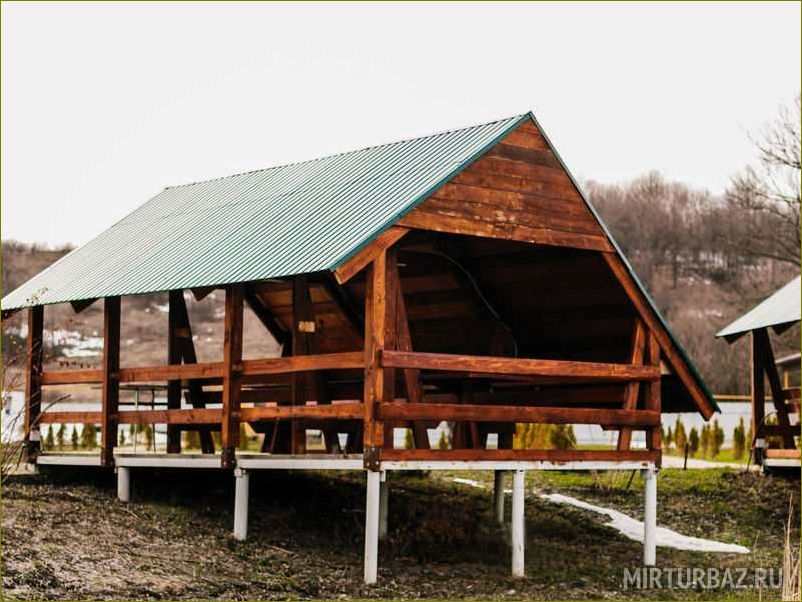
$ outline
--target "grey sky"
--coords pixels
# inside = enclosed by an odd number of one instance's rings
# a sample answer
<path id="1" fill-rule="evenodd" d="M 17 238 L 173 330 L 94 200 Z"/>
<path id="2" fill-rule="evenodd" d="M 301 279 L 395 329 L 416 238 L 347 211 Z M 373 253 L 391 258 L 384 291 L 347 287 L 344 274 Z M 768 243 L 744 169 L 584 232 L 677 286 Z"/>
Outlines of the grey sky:
<path id="1" fill-rule="evenodd" d="M 56 244 L 85 242 L 166 186 L 343 151 L 533 110 L 576 176 L 605 181 L 625 180 L 657 168 L 667 176 L 718 192 L 754 154 L 745 132 L 756 129 L 800 90 L 800 3 L 762 3 L 582 4 L 278 4 L 268 3 L 2 4 L 2 237 Z"/>

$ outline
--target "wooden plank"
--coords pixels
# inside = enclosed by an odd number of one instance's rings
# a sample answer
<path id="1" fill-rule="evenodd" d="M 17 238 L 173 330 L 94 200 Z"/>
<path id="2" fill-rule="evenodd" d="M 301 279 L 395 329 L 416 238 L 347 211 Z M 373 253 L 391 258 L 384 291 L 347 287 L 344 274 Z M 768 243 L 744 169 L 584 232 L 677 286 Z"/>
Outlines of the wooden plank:
<path id="1" fill-rule="evenodd" d="M 333 271 L 338 283 L 342 285 L 350 280 L 354 276 L 383 254 L 393 245 L 397 242 L 408 232 L 407 228 L 393 226 L 380 234 L 367 245 L 344 263 Z"/>
<path id="2" fill-rule="evenodd" d="M 33 461 L 41 446 L 39 439 L 31 434 L 39 423 L 42 396 L 41 392 L 42 382 L 44 307 L 40 306 L 29 307 L 27 319 L 28 333 L 26 343 L 25 372 L 25 382 L 24 433 L 25 441 L 23 450 L 26 461 Z"/>
<path id="3" fill-rule="evenodd" d="M 241 372 L 243 376 L 271 375 L 324 370 L 359 369 L 363 368 L 365 364 L 364 352 L 359 351 L 311 355 L 306 355 L 246 360 L 241 363 Z"/>
<path id="4" fill-rule="evenodd" d="M 526 449 L 453 449 L 441 450 L 401 449 L 383 450 L 382 460 L 433 460 L 456 461 L 534 461 L 557 462 L 592 461 L 620 461 L 624 462 L 635 461 L 654 462 L 659 459 L 661 453 L 651 450 L 632 450 L 628 451 L 606 450 L 548 450 Z"/>
<path id="5" fill-rule="evenodd" d="M 386 367 L 405 368 L 415 368 L 424 370 L 457 371 L 473 372 L 479 374 L 506 374 L 526 376 L 549 376 L 590 379 L 608 381 L 622 381 L 659 379 L 660 375 L 659 367 L 609 363 L 535 359 L 503 358 L 498 357 L 392 351 L 384 350 L 381 354 L 381 364 Z"/>
<path id="6" fill-rule="evenodd" d="M 518 422 L 564 424 L 595 424 L 611 426 L 652 426 L 661 424 L 659 412 L 648 410 L 633 410 L 511 406 L 467 404 L 437 404 L 431 403 L 413 404 L 402 402 L 386 402 L 379 405 L 378 414 L 382 419 L 393 420 L 431 420 L 493 422 Z"/>
<path id="7" fill-rule="evenodd" d="M 120 368 L 120 382 L 158 382 L 173 379 L 205 379 L 220 378 L 224 376 L 224 362 L 211 362 L 207 363 L 186 364 L 171 366 L 157 366 Z"/>
<path id="8" fill-rule="evenodd" d="M 307 419 L 316 420 L 351 420 L 364 418 L 364 406 L 360 403 L 338 403 L 340 404 L 317 405 L 273 406 L 245 407 L 241 409 L 241 421 L 250 422 L 276 420 Z"/>
<path id="9" fill-rule="evenodd" d="M 244 288 L 242 284 L 233 284 L 226 287 L 225 308 L 223 358 L 223 392 L 222 396 L 223 408 L 221 427 L 221 445 L 222 449 L 221 464 L 223 468 L 232 468 L 235 463 L 235 450 L 239 443 L 240 403 L 241 377 L 238 367 L 242 364 L 242 352 L 243 306 Z"/>
<path id="10" fill-rule="evenodd" d="M 766 458 L 787 459 L 800 459 L 800 449 L 778 449 L 770 448 L 763 451 Z"/>
<path id="11" fill-rule="evenodd" d="M 637 318 L 635 325 L 630 356 L 630 364 L 639 365 L 643 363 L 643 359 L 646 340 L 646 333 L 642 321 Z M 637 408 L 637 404 L 640 391 L 640 384 L 637 380 L 626 385 L 625 396 L 623 407 L 625 409 L 633 410 Z M 627 427 L 618 432 L 617 450 L 625 450 L 629 449 L 631 444 L 632 430 Z"/>
<path id="12" fill-rule="evenodd" d="M 401 280 L 398 278 L 396 306 L 396 346 L 398 350 L 408 352 L 413 350 Z M 420 371 L 416 369 L 404 369 L 402 372 L 407 401 L 413 403 L 421 403 L 423 399 L 423 393 L 420 375 Z M 426 424 L 416 420 L 412 425 L 413 444 L 416 449 L 428 449 L 430 445 Z"/>
<path id="13" fill-rule="evenodd" d="M 48 411 L 41 414 L 39 422 L 42 424 L 56 423 L 61 424 L 101 424 L 103 419 L 101 411 Z"/>
<path id="14" fill-rule="evenodd" d="M 114 466 L 113 450 L 117 442 L 120 371 L 120 342 L 121 304 L 120 297 L 104 297 L 104 330 L 101 395 L 101 445 L 100 458 L 102 466 Z"/>
<path id="15" fill-rule="evenodd" d="M 101 383 L 103 379 L 103 372 L 99 369 L 81 369 L 77 370 L 66 370 L 46 371 L 41 374 L 41 385 L 47 385 L 85 384 L 97 383 Z"/>
<path id="16" fill-rule="evenodd" d="M 431 214 L 415 209 L 401 219 L 398 224 L 407 228 L 508 240 L 513 240 L 542 245 L 612 252 L 612 245 L 602 236 L 575 233 L 543 228 L 537 228 L 520 224 L 479 222 L 468 218 L 439 214 Z"/>
<path id="17" fill-rule="evenodd" d="M 602 256 L 630 299 L 647 327 L 655 336 L 668 364 L 687 389 L 705 419 L 709 419 L 713 414 L 715 410 L 701 386 L 691 372 L 690 368 L 685 361 L 648 301 L 619 257 L 611 253 Z"/>
<path id="18" fill-rule="evenodd" d="M 784 400 L 784 395 L 767 330 L 765 328 L 753 331 L 754 336 L 761 340 L 761 349 L 763 353 L 763 366 L 770 388 L 778 422 L 781 427 L 790 427 L 790 422 L 787 407 Z M 783 446 L 788 449 L 795 449 L 796 447 L 793 434 L 786 432 L 782 436 L 783 442 Z"/>

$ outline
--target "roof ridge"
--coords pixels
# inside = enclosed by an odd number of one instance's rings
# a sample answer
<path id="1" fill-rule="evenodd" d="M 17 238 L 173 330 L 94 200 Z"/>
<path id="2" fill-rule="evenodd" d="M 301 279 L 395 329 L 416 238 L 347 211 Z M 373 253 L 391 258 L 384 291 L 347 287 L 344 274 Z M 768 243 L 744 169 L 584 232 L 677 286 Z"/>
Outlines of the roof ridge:
<path id="1" fill-rule="evenodd" d="M 165 190 L 187 187 L 202 184 L 258 173 L 295 166 L 362 152 L 369 150 L 402 144 L 413 141 L 426 139 L 487 126 L 498 123 L 519 119 L 530 114 L 530 111 L 486 122 L 427 134 L 359 148 L 323 156 L 277 165 L 201 180 L 194 181 L 165 187 Z"/>

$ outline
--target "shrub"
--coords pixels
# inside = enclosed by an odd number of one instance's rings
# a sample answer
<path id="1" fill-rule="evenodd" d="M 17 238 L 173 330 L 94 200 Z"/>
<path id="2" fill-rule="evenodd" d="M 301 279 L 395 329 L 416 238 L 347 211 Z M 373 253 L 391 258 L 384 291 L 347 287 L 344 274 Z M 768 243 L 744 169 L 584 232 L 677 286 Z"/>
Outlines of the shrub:
<path id="1" fill-rule="evenodd" d="M 694 426 L 691 430 L 688 438 L 689 450 L 690 455 L 695 455 L 699 449 L 700 440 L 698 431 Z"/>
<path id="2" fill-rule="evenodd" d="M 738 424 L 733 431 L 733 454 L 736 459 L 742 458 L 744 454 L 746 445 L 746 438 L 745 427 L 743 417 L 741 417 Z"/>
<path id="3" fill-rule="evenodd" d="M 687 438 L 685 429 L 684 425 L 678 416 L 675 425 L 674 433 L 673 437 L 677 450 L 683 451 L 687 442 Z"/>

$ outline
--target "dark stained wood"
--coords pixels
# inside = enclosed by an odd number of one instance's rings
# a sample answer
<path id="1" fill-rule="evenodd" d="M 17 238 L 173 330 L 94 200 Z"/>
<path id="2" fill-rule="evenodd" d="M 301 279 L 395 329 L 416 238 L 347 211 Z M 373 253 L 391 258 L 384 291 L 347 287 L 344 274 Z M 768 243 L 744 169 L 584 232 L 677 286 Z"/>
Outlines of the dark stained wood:
<path id="1" fill-rule="evenodd" d="M 660 380 L 655 381 L 651 381 L 645 384 L 645 393 L 644 406 L 646 410 L 656 412 L 660 415 L 662 402 Z M 648 361 L 649 365 L 656 366 L 659 370 L 661 360 L 660 347 L 655 334 L 650 332 L 648 342 L 649 356 Z M 661 450 L 662 444 L 662 430 L 660 426 L 654 426 L 646 431 L 647 439 L 647 447 L 652 450 Z"/>
<path id="2" fill-rule="evenodd" d="M 408 231 L 406 228 L 393 226 L 380 234 L 367 245 L 335 270 L 334 273 L 338 283 L 343 284 L 347 282 L 354 276 L 365 268 L 372 262 L 402 238 Z"/>
<path id="3" fill-rule="evenodd" d="M 232 468 L 235 462 L 235 450 L 239 443 L 240 404 L 242 349 L 243 306 L 244 288 L 240 283 L 226 287 L 223 362 L 223 390 L 222 399 L 223 405 L 221 429 L 221 445 L 222 449 L 221 464 L 223 468 Z"/>
<path id="4" fill-rule="evenodd" d="M 91 298 L 93 299 L 88 299 L 70 302 L 71 307 L 76 314 L 80 313 L 92 305 L 97 301 L 97 298 Z"/>
<path id="5" fill-rule="evenodd" d="M 46 411 L 40 415 L 39 420 L 40 424 L 48 424 L 52 423 L 65 424 L 102 424 L 103 418 L 102 412 L 98 411 Z"/>
<path id="6" fill-rule="evenodd" d="M 44 310 L 44 306 L 35 306 L 28 309 L 27 323 L 28 327 L 28 332 L 26 344 L 25 371 L 25 397 L 24 420 L 24 434 L 25 438 L 24 453 L 26 461 L 32 462 L 40 448 L 40 441 L 32 433 L 38 424 L 41 411 L 41 405 L 42 395 L 41 391 L 42 381 Z"/>
<path id="7" fill-rule="evenodd" d="M 386 350 L 381 353 L 381 364 L 386 367 L 450 371 L 465 371 L 483 374 L 501 374 L 543 376 L 554 376 L 572 378 L 596 379 L 606 381 L 622 381 L 659 379 L 660 371 L 658 367 L 605 363 L 492 357 L 393 351 Z"/>
<path id="8" fill-rule="evenodd" d="M 556 424 L 594 424 L 616 426 L 650 426 L 659 425 L 660 417 L 659 412 L 648 410 L 615 410 L 599 409 L 488 405 L 468 404 L 435 404 L 431 403 L 413 404 L 401 402 L 386 402 L 379 405 L 378 414 L 384 420 L 433 420 L 456 421 L 547 423 Z"/>
<path id="9" fill-rule="evenodd" d="M 756 331 L 750 331 L 750 356 L 751 380 L 750 387 L 751 391 L 752 419 L 751 429 L 753 436 L 752 446 L 754 446 L 755 440 L 764 437 L 763 433 L 765 416 L 765 385 L 764 368 L 765 354 L 763 353 L 762 346 L 764 339 L 756 334 Z"/>
<path id="10" fill-rule="evenodd" d="M 365 363 L 364 353 L 360 351 L 345 352 L 325 354 L 244 360 L 241 364 L 241 372 L 243 376 L 256 376 L 293 373 L 320 370 L 333 370 L 363 368 Z"/>
<path id="11" fill-rule="evenodd" d="M 668 364 L 685 386 L 702 415 L 707 419 L 711 417 L 714 412 L 714 408 L 699 384 L 691 373 L 689 368 L 647 300 L 634 281 L 620 258 L 614 254 L 603 254 L 604 259 L 632 302 L 647 327 L 655 336 Z"/>
<path id="12" fill-rule="evenodd" d="M 181 365 L 183 357 L 183 343 L 181 334 L 187 334 L 179 331 L 184 325 L 179 318 L 180 306 L 184 302 L 182 290 L 171 290 L 168 294 L 168 356 L 167 361 L 168 365 Z M 168 410 L 175 410 L 181 408 L 182 392 L 182 387 L 180 379 L 168 380 L 167 387 L 167 404 Z M 181 429 L 174 426 L 168 426 L 166 447 L 168 453 L 181 453 Z"/>
<path id="13" fill-rule="evenodd" d="M 396 348 L 401 351 L 413 351 L 411 335 L 410 335 L 404 295 L 401 282 L 399 278 L 396 294 Z M 422 403 L 423 395 L 420 373 L 418 369 L 404 369 L 402 372 L 407 401 L 413 403 Z M 430 446 L 427 426 L 419 421 L 413 421 L 412 428 L 413 443 L 416 449 L 428 449 Z"/>
<path id="14" fill-rule="evenodd" d="M 635 327 L 633 335 L 632 350 L 630 357 L 630 363 L 636 365 L 642 364 L 646 340 L 646 333 L 642 321 L 638 319 L 635 323 Z M 628 384 L 625 391 L 624 409 L 633 410 L 637 408 L 638 399 L 640 390 L 640 384 L 637 380 Z M 632 430 L 628 428 L 623 428 L 619 433 L 617 447 L 620 450 L 628 450 L 631 444 Z"/>
<path id="15" fill-rule="evenodd" d="M 218 379 L 225 376 L 225 364 L 221 362 L 207 362 L 209 363 L 186 364 L 171 366 L 157 366 L 120 368 L 120 382 L 158 382 L 173 379 Z"/>
<path id="16" fill-rule="evenodd" d="M 120 371 L 120 342 L 121 304 L 120 297 L 106 297 L 104 301 L 104 332 L 101 395 L 101 466 L 112 466 L 114 462 L 113 449 L 117 442 Z"/>

